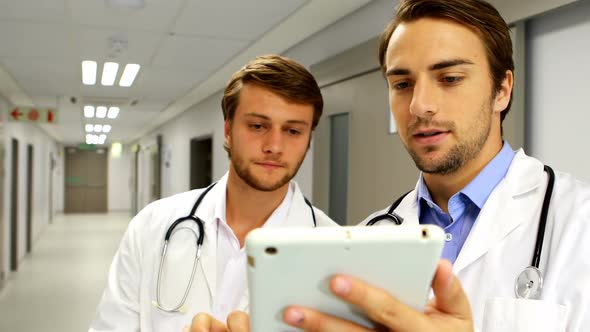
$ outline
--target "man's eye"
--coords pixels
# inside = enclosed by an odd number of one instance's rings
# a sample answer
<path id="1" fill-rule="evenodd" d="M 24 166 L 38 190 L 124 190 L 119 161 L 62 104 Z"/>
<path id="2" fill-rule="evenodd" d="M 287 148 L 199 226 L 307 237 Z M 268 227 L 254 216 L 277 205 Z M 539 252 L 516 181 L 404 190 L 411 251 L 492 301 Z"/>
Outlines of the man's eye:
<path id="1" fill-rule="evenodd" d="M 459 76 L 446 76 L 442 78 L 442 79 L 444 83 L 448 83 L 452 84 L 453 83 L 457 83 L 461 81 L 462 81 L 463 78 Z"/>
<path id="2" fill-rule="evenodd" d="M 393 84 L 393 89 L 398 90 L 402 90 L 407 88 L 408 86 L 409 88 L 409 83 L 407 82 L 401 82 Z"/>
<path id="3" fill-rule="evenodd" d="M 298 130 L 294 129 L 288 129 L 288 133 L 291 135 L 297 136 L 295 135 L 299 135 L 302 133 Z"/>
<path id="4" fill-rule="evenodd" d="M 258 130 L 263 128 L 263 125 L 261 124 L 250 124 L 249 127 L 253 129 Z"/>

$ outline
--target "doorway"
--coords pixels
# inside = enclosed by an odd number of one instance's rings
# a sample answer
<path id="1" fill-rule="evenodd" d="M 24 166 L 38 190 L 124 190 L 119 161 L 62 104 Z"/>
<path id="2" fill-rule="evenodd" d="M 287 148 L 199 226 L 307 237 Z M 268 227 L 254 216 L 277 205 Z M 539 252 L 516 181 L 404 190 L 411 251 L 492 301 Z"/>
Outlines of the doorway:
<path id="1" fill-rule="evenodd" d="M 330 171 L 329 194 L 329 214 L 335 221 L 341 225 L 347 225 L 347 219 L 348 167 L 348 150 L 349 128 L 349 113 L 341 113 L 330 117 L 331 124 L 330 143 Z"/>
<path id="2" fill-rule="evenodd" d="M 190 142 L 190 190 L 194 189 L 203 188 L 212 183 L 212 137 L 202 137 L 200 138 L 193 138 Z"/>
<path id="3" fill-rule="evenodd" d="M 32 219 L 33 187 L 33 180 L 34 150 L 32 144 L 27 144 L 27 190 L 26 225 L 27 229 L 26 234 L 26 253 L 30 253 L 32 249 L 32 230 L 33 224 Z"/>
<path id="4" fill-rule="evenodd" d="M 54 194 L 53 189 L 53 183 L 54 171 L 56 166 L 56 162 L 52 153 L 50 151 L 49 156 L 49 205 L 48 209 L 49 213 L 49 223 L 51 224 L 53 223 L 54 213 L 53 199 Z"/>
<path id="5" fill-rule="evenodd" d="M 131 213 L 134 217 L 138 212 L 138 205 L 139 177 L 138 179 L 139 173 L 139 146 L 135 144 L 132 148 L 131 163 L 132 172 L 131 173 Z"/>
<path id="6" fill-rule="evenodd" d="M 11 252 L 10 257 L 10 267 L 11 271 L 17 271 L 18 267 L 18 198 L 19 156 L 19 141 L 13 138 L 11 141 L 11 186 L 10 224 L 11 228 L 10 237 L 10 248 Z"/>
<path id="7" fill-rule="evenodd" d="M 98 148 L 95 150 L 85 150 L 74 147 L 66 147 L 65 170 L 65 202 L 64 213 L 107 213 L 107 173 L 108 167 L 107 152 L 107 148 Z"/>
<path id="8" fill-rule="evenodd" d="M 5 169 L 4 165 L 5 159 L 5 153 L 4 144 L 3 140 L 0 144 L 0 239 L 4 239 L 5 224 L 4 213 L 4 191 Z M 0 290 L 4 289 L 4 285 L 6 278 L 6 274 L 4 268 L 4 245 L 0 245 Z"/>

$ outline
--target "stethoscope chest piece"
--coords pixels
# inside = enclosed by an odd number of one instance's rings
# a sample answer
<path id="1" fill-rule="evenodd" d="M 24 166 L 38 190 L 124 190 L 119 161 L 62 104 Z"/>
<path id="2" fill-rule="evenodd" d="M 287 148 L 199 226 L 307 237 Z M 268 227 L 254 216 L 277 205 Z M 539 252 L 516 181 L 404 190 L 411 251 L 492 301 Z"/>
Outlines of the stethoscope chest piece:
<path id="1" fill-rule="evenodd" d="M 541 271 L 537 268 L 532 266 L 528 266 L 525 270 L 521 272 L 516 281 L 515 287 L 515 291 L 517 298 L 528 299 L 538 299 L 540 296 L 543 284 L 543 279 Z"/>

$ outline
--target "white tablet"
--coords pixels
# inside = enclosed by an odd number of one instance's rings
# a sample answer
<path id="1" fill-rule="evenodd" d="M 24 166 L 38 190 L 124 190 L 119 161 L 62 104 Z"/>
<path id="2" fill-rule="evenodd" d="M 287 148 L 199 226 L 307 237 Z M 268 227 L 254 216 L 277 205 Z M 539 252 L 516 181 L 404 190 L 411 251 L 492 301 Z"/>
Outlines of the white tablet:
<path id="1" fill-rule="evenodd" d="M 403 225 L 399 226 L 295 228 L 260 228 L 253 231 L 246 237 L 246 249 L 248 257 L 248 276 L 250 303 L 250 317 L 251 331 L 294 331 L 298 330 L 282 322 L 282 312 L 288 305 L 299 305 L 313 308 L 348 319 L 369 327 L 374 326 L 361 312 L 332 295 L 329 289 L 329 278 L 336 274 L 346 274 L 362 279 L 375 286 L 385 289 L 403 303 L 422 311 L 427 301 L 431 283 L 444 244 L 444 233 L 441 228 L 431 225 Z"/>

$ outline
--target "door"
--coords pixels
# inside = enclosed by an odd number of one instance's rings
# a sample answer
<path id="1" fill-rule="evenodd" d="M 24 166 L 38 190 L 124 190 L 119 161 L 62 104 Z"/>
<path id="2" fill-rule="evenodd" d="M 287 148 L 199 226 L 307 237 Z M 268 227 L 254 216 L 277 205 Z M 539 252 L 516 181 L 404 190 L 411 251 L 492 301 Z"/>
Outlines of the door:
<path id="1" fill-rule="evenodd" d="M 139 146 L 135 145 L 132 149 L 131 162 L 131 213 L 134 217 L 138 212 L 138 190 L 139 180 L 138 176 L 139 176 L 138 172 L 139 158 Z"/>
<path id="2" fill-rule="evenodd" d="M 66 147 L 65 174 L 65 213 L 107 213 L 107 150 L 103 148 L 92 150 L 82 150 L 75 147 Z"/>
<path id="3" fill-rule="evenodd" d="M 4 181 L 5 177 L 4 158 L 4 145 L 3 141 L 0 141 L 0 239 L 4 239 L 4 233 L 5 227 L 4 220 L 4 209 L 3 211 L 4 203 Z M 6 278 L 6 274 L 4 270 L 4 245 L 0 245 L 0 290 L 2 290 L 4 286 Z"/>
<path id="4" fill-rule="evenodd" d="M 10 226 L 11 231 L 10 232 L 10 267 L 11 271 L 17 271 L 18 267 L 18 194 L 19 160 L 19 144 L 18 140 L 13 138 L 11 141 L 11 185 Z"/>
<path id="5" fill-rule="evenodd" d="M 33 190 L 33 171 L 34 159 L 33 161 L 34 153 L 33 145 L 29 144 L 27 146 L 27 193 L 26 228 L 27 226 L 26 235 L 26 252 L 30 253 L 32 249 L 32 230 L 33 224 L 32 220 Z"/>
<path id="6" fill-rule="evenodd" d="M 53 188 L 53 182 L 54 172 L 56 164 L 56 162 L 54 158 L 53 153 L 50 152 L 49 155 L 49 178 L 48 176 L 49 182 L 49 203 L 48 201 L 49 207 L 48 206 L 49 216 L 49 221 L 50 225 L 53 221 L 54 215 L 53 197 L 54 195 Z"/>
<path id="7" fill-rule="evenodd" d="M 330 117 L 331 125 L 330 150 L 330 175 L 329 208 L 329 214 L 331 218 L 341 225 L 347 225 L 347 205 L 348 165 L 348 148 L 349 118 L 348 112 L 334 115 Z"/>
<path id="8" fill-rule="evenodd" d="M 191 139 L 190 146 L 190 189 L 196 189 L 205 187 L 212 183 L 212 137 L 207 137 L 205 138 L 197 138 Z"/>

